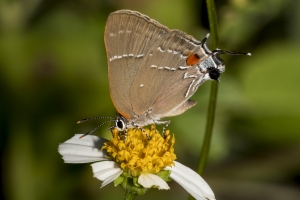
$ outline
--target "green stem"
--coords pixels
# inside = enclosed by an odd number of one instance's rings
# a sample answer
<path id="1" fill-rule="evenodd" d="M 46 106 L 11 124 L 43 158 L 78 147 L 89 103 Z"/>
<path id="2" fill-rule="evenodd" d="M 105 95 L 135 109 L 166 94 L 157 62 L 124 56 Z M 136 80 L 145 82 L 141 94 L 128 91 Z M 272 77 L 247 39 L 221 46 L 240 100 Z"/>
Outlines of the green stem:
<path id="1" fill-rule="evenodd" d="M 206 126 L 205 130 L 205 134 L 200 154 L 200 158 L 197 171 L 200 175 L 202 175 L 204 171 L 205 167 L 207 163 L 212 134 L 214 122 L 215 113 L 217 97 L 218 85 L 218 83 L 219 82 L 215 81 L 211 83 L 211 87 L 209 103 L 208 109 Z M 206 0 L 207 5 L 210 30 L 212 42 L 212 49 L 216 49 L 218 41 L 217 26 L 217 21 L 215 5 L 213 0 Z"/>
<path id="2" fill-rule="evenodd" d="M 217 83 L 216 81 L 211 83 L 211 88 L 209 104 L 207 116 L 206 128 L 205 129 L 205 134 L 201 150 L 200 155 L 200 159 L 199 161 L 197 170 L 198 174 L 203 175 L 204 170 L 206 166 L 208 158 L 210 146 L 212 134 L 214 122 L 215 113 L 217 97 L 218 85 L 218 81 Z"/>
<path id="3" fill-rule="evenodd" d="M 134 200 L 138 195 L 134 192 L 129 191 L 131 190 L 126 190 L 125 193 L 125 198 L 123 199 L 128 200 Z"/>
<path id="4" fill-rule="evenodd" d="M 209 23 L 210 31 L 212 42 L 212 49 L 216 49 L 217 48 L 218 40 L 218 34 L 217 17 L 216 10 L 214 0 L 206 0 L 207 7 L 208 13 Z"/>
<path id="5" fill-rule="evenodd" d="M 197 172 L 201 175 L 203 174 L 205 167 L 207 163 L 212 134 L 214 122 L 216 106 L 217 96 L 218 87 L 218 83 L 219 82 L 215 81 L 211 83 L 211 85 L 210 96 L 208 109 L 206 126 L 205 130 L 205 134 L 202 147 L 201 149 Z M 206 0 L 207 5 L 210 30 L 212 42 L 212 49 L 216 49 L 218 41 L 217 20 L 215 5 L 213 0 Z"/>
<path id="6" fill-rule="evenodd" d="M 216 107 L 217 95 L 218 87 L 218 83 L 219 82 L 215 81 L 211 83 L 211 85 L 210 96 L 206 123 L 205 132 L 204 138 L 200 154 L 200 156 L 197 170 L 198 174 L 202 175 L 206 166 L 208 158 L 210 146 L 213 128 Z M 215 5 L 213 0 L 206 0 L 209 22 L 210 30 L 210 34 L 212 41 L 212 49 L 216 49 L 218 41 L 217 21 L 216 10 Z M 189 199 L 193 199 L 192 195 L 191 197 L 190 195 Z"/>

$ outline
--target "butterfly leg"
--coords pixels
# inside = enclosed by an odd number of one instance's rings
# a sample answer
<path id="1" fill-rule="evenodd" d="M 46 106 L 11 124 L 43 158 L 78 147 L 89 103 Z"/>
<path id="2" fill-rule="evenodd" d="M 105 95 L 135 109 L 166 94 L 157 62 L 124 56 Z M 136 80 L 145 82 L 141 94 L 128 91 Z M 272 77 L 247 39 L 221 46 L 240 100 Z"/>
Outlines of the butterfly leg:
<path id="1" fill-rule="evenodd" d="M 159 121 L 155 120 L 155 122 L 154 120 L 155 124 L 160 125 L 165 125 L 163 127 L 162 136 L 165 137 L 165 129 L 167 128 L 171 121 L 170 120 L 164 121 Z"/>
<path id="2" fill-rule="evenodd" d="M 151 138 L 145 131 L 144 128 L 141 127 L 133 122 L 131 124 L 135 127 L 143 132 L 146 136 L 149 141 Z"/>

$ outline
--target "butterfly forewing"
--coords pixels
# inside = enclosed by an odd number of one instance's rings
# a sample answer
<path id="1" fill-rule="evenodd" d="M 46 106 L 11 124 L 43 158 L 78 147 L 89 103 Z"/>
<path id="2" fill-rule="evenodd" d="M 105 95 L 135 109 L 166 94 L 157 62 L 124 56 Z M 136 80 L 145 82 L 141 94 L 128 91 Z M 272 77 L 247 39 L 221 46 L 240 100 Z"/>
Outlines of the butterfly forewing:
<path id="1" fill-rule="evenodd" d="M 161 37 L 170 30 L 164 26 L 160 25 L 155 21 L 150 19 L 146 16 L 139 13 L 125 10 L 122 10 L 109 15 L 106 25 L 105 32 L 105 44 L 107 53 L 108 65 L 108 71 L 110 94 L 114 105 L 120 114 L 127 118 L 132 118 L 134 114 L 134 111 L 130 102 L 129 92 L 137 72 L 140 67 L 142 67 L 141 63 L 145 57 L 151 46 L 155 43 L 157 39 Z"/>

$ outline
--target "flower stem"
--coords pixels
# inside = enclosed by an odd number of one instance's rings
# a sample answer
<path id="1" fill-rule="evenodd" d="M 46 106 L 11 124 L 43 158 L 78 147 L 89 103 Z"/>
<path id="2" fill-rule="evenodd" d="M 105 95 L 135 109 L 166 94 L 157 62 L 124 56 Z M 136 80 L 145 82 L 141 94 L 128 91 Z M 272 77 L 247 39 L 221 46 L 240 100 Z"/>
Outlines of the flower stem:
<path id="1" fill-rule="evenodd" d="M 213 82 L 211 85 L 210 99 L 207 116 L 207 121 L 206 126 L 204 139 L 201 150 L 200 155 L 200 159 L 198 165 L 197 172 L 201 175 L 202 175 L 206 166 L 208 158 L 210 145 L 211 141 L 212 134 L 214 121 L 216 104 L 218 87 L 218 82 Z"/>
<path id="2" fill-rule="evenodd" d="M 133 200 L 138 196 L 135 192 L 131 192 L 130 190 L 126 190 L 125 192 L 125 196 L 124 200 Z"/>
<path id="3" fill-rule="evenodd" d="M 202 147 L 201 149 L 200 158 L 197 171 L 200 175 L 202 175 L 204 171 L 208 158 L 209 151 L 211 140 L 214 122 L 215 113 L 217 97 L 218 86 L 218 82 L 214 80 L 211 84 L 210 96 L 208 109 L 206 126 L 205 130 L 205 134 Z M 212 49 L 216 49 L 218 41 L 217 24 L 216 10 L 215 5 L 213 0 L 206 0 L 207 7 L 208 11 L 208 15 L 209 21 L 210 31 L 212 42 Z"/>
<path id="4" fill-rule="evenodd" d="M 217 97 L 218 86 L 218 82 L 214 80 L 211 84 L 210 96 L 206 123 L 205 132 L 204 138 L 200 154 L 200 156 L 197 170 L 198 174 L 202 175 L 206 166 L 208 158 L 213 128 L 214 122 L 215 113 Z M 216 49 L 218 41 L 217 21 L 216 10 L 215 5 L 213 0 L 206 0 L 209 21 L 211 40 L 212 38 L 212 49 Z M 190 200 L 195 199 L 191 196 L 188 196 Z"/>

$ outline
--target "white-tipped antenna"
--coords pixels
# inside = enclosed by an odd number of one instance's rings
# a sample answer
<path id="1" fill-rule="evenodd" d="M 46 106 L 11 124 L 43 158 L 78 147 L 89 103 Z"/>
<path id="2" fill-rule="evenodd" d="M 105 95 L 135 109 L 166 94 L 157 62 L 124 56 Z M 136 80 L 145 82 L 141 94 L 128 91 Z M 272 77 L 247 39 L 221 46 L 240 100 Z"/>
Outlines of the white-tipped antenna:
<path id="1" fill-rule="evenodd" d="M 222 50 L 217 48 L 216 50 L 213 50 L 213 53 L 216 54 L 221 54 L 236 55 L 242 55 L 251 56 L 251 53 L 247 52 L 247 53 L 235 51 Z"/>
<path id="2" fill-rule="evenodd" d="M 201 42 L 201 45 L 204 45 L 209 37 L 210 35 L 210 34 L 209 32 Z"/>

